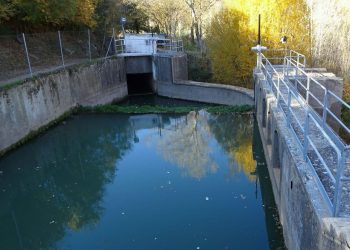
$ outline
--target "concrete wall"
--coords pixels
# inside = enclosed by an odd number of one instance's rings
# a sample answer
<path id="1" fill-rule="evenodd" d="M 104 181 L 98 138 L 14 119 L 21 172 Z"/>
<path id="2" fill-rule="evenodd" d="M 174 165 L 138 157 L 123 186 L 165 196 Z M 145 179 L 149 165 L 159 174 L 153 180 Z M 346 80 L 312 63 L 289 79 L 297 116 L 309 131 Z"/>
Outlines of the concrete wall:
<path id="1" fill-rule="evenodd" d="M 129 56 L 124 58 L 126 66 L 126 73 L 129 74 L 135 74 L 152 73 L 152 57 L 150 56 Z"/>
<path id="2" fill-rule="evenodd" d="M 253 90 L 244 88 L 226 85 L 200 82 L 188 81 L 187 60 L 187 56 L 184 54 L 179 54 L 175 55 L 164 55 L 156 56 L 154 60 L 156 69 L 156 88 L 159 95 L 173 98 L 210 103 L 233 105 L 254 105 L 254 99 Z"/>
<path id="3" fill-rule="evenodd" d="M 350 220 L 347 218 L 335 218 L 331 217 L 331 213 L 319 190 L 316 180 L 313 176 L 311 168 L 305 162 L 301 151 L 292 133 L 287 125 L 283 112 L 277 107 L 275 98 L 265 81 L 263 75 L 255 73 L 256 115 L 258 124 L 273 190 L 276 203 L 278 208 L 286 245 L 288 249 L 349 249 L 350 239 Z"/>
<path id="4" fill-rule="evenodd" d="M 5 90 L 0 90 L 0 119 L 1 123 L 0 136 L 0 153 L 5 151 L 13 145 L 25 137 L 32 131 L 34 131 L 58 118 L 66 112 L 78 105 L 86 106 L 90 106 L 107 103 L 124 98 L 127 94 L 125 67 L 123 59 L 118 58 L 99 62 L 88 66 L 77 66 L 48 75 L 39 77 L 33 80 L 30 80 L 21 85 Z"/>
<path id="5" fill-rule="evenodd" d="M 189 81 L 177 81 L 173 83 L 163 82 L 158 82 L 157 90 L 159 95 L 173 98 L 210 103 L 229 105 L 254 105 L 253 90 L 231 86 L 226 85 L 209 83 Z"/>

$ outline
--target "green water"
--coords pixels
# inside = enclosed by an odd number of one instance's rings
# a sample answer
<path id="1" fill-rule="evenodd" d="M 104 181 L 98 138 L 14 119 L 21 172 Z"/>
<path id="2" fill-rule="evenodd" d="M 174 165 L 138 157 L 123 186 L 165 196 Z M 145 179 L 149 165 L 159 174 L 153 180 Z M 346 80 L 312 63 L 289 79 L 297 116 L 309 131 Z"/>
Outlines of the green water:
<path id="1" fill-rule="evenodd" d="M 206 249 L 212 250 L 227 249 L 284 249 L 284 244 L 260 141 L 252 115 L 214 115 L 199 111 L 183 115 L 80 115 L 74 116 L 13 152 L 0 159 L 0 248 L 5 250 L 20 249 L 120 249 L 169 250 Z"/>

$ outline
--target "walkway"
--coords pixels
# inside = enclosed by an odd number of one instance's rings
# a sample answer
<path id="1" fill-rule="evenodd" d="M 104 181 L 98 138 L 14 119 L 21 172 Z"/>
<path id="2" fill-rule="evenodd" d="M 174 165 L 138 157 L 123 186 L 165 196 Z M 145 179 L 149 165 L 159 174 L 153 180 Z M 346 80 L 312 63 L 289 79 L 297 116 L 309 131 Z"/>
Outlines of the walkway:
<path id="1" fill-rule="evenodd" d="M 342 100 L 332 91 L 324 86 L 329 75 L 318 74 L 318 78 L 313 77 L 314 73 L 307 72 L 305 62 L 305 56 L 291 50 L 287 56 L 283 56 L 283 64 L 272 65 L 270 61 L 279 61 L 274 58 L 268 58 L 262 55 L 261 69 L 280 107 L 284 113 L 290 128 L 298 142 L 307 162 L 312 168 L 316 178 L 318 180 L 320 189 L 334 216 L 350 217 L 350 165 L 347 161 L 349 160 L 349 147 L 346 142 L 342 139 L 344 132 L 350 134 L 350 131 L 340 118 L 341 110 L 342 106 L 350 109 L 349 105 Z"/>

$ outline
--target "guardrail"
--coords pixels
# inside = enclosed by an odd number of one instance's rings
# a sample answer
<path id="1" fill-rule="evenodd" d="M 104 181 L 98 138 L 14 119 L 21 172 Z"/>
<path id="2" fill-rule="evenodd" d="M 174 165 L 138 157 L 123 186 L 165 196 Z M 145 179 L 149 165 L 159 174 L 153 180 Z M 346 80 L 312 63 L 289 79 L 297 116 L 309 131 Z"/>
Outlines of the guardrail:
<path id="1" fill-rule="evenodd" d="M 159 53 L 180 52 L 184 51 L 183 41 L 178 39 L 171 39 L 149 38 L 134 38 L 130 39 L 115 39 L 115 50 L 117 54 L 132 53 L 145 53 L 152 54 Z"/>
<path id="2" fill-rule="evenodd" d="M 350 110 L 350 106 L 333 92 L 327 89 L 316 79 L 305 72 L 306 62 L 305 56 L 295 51 L 288 51 L 283 50 L 284 55 L 283 60 L 283 64 L 273 64 L 269 61 L 280 61 L 280 57 L 267 58 L 264 54 L 260 54 L 261 58 L 261 65 L 258 65 L 276 98 L 278 106 L 282 109 L 288 124 L 298 143 L 299 147 L 302 151 L 306 162 L 310 165 L 315 176 L 322 194 L 333 216 L 350 216 L 350 171 L 347 160 L 349 156 L 350 147 L 342 139 L 341 135 L 333 129 L 327 122 L 327 117 L 330 116 L 346 133 L 350 134 L 350 130 L 338 116 L 329 106 L 329 98 L 346 108 Z M 321 112 L 316 110 L 313 104 L 311 106 L 312 101 L 321 108 Z M 323 93 L 318 96 L 311 89 L 318 89 L 318 93 Z"/>

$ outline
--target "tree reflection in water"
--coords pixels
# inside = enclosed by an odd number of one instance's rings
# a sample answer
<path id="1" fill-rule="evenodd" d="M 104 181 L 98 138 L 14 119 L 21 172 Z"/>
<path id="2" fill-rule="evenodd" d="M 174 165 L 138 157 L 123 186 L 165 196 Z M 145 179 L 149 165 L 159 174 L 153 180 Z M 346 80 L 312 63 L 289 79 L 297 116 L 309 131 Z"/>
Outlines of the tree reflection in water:
<path id="1" fill-rule="evenodd" d="M 104 186 L 114 179 L 117 161 L 131 148 L 133 135 L 129 125 L 127 116 L 116 119 L 111 116 L 101 116 L 97 119 L 91 119 L 91 116 L 78 116 L 70 122 L 70 126 L 61 125 L 53 129 L 48 133 L 20 148 L 15 152 L 0 160 L 1 173 L 0 178 L 0 236 L 2 249 L 39 249 L 56 248 L 54 243 L 63 238 L 67 230 L 79 230 L 88 225 L 92 226 L 98 222 L 103 211 L 101 204 L 104 193 Z M 15 157 L 20 154 L 22 158 Z"/>
<path id="2" fill-rule="evenodd" d="M 211 132 L 230 158 L 228 175 L 231 177 L 235 175 L 235 173 L 243 171 L 250 181 L 256 181 L 256 162 L 253 158 L 252 148 L 253 136 L 253 119 L 251 115 L 242 114 L 219 114 L 217 115 L 212 115 L 208 122 Z"/>
<path id="3" fill-rule="evenodd" d="M 228 176 L 231 178 L 237 172 L 243 171 L 248 178 L 252 181 L 256 179 L 255 175 L 256 165 L 252 152 L 253 126 L 253 118 L 249 115 L 225 114 L 214 115 L 203 111 L 197 112 L 193 111 L 185 116 L 174 118 L 170 125 L 164 127 L 159 135 L 162 137 L 156 141 L 157 145 L 157 149 L 163 157 L 165 159 L 181 168 L 183 175 L 199 179 L 216 172 L 219 166 L 213 158 L 213 154 L 209 139 L 213 135 L 216 140 L 229 157 L 229 171 Z"/>
<path id="4" fill-rule="evenodd" d="M 166 126 L 162 131 L 162 136 L 157 142 L 157 149 L 166 160 L 178 166 L 181 170 L 183 175 L 199 179 L 203 178 L 209 173 L 216 173 L 218 166 L 212 158 L 212 150 L 209 144 L 209 133 L 210 133 L 207 121 L 209 114 L 202 111 L 197 112 L 193 111 L 188 114 L 189 115 L 179 117 L 174 119 L 170 126 Z"/>

